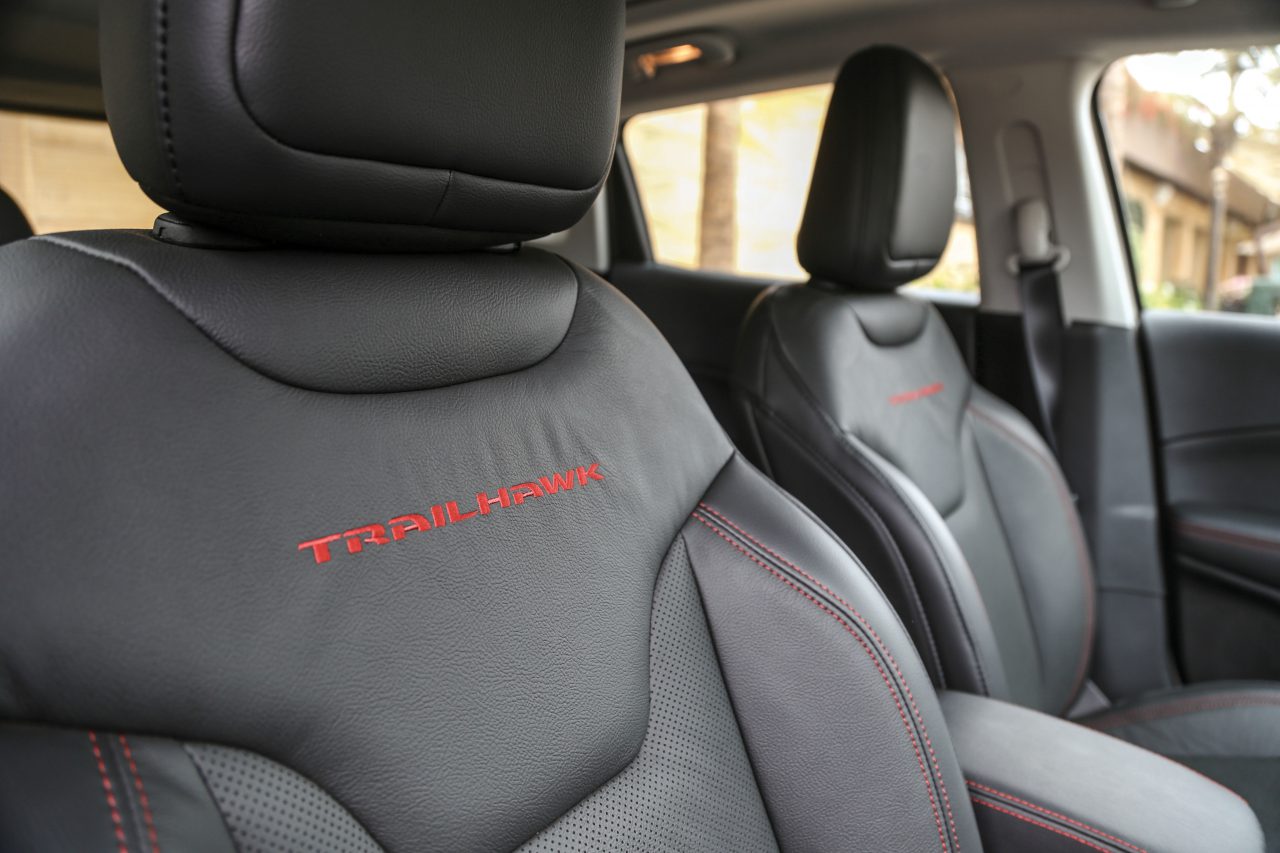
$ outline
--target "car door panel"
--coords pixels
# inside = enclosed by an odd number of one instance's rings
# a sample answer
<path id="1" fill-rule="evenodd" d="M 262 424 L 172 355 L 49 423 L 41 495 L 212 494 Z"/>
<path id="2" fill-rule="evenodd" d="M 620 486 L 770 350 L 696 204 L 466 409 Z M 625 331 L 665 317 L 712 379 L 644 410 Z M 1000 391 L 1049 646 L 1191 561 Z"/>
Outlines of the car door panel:
<path id="1" fill-rule="evenodd" d="M 1280 656 L 1270 639 L 1280 634 L 1280 386 L 1275 379 L 1280 360 L 1280 322 L 1265 317 L 1149 311 L 1144 320 L 1158 414 L 1168 546 L 1178 599 L 1177 645 L 1187 678 L 1280 678 Z"/>

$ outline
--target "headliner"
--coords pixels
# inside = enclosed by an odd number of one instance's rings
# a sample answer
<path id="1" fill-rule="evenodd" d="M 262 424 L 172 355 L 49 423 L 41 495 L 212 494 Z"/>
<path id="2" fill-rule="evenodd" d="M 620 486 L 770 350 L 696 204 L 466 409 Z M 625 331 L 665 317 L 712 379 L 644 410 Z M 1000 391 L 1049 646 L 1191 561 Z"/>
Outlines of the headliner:
<path id="1" fill-rule="evenodd" d="M 674 68 L 650 82 L 629 82 L 624 90 L 624 114 L 771 88 L 829 80 L 843 59 L 864 45 L 883 42 L 898 43 L 924 53 L 945 69 L 978 64 L 998 65 L 1065 57 L 1107 60 L 1131 53 L 1184 48 L 1280 42 L 1280 4 L 1274 0 L 1201 0 L 1188 8 L 1158 9 L 1155 0 L 630 0 L 627 33 L 629 44 L 682 33 L 711 31 L 731 39 L 738 59 L 729 66 Z M 0 104 L 10 108 L 101 118 L 103 111 L 97 65 L 96 0 L 8 0 L 0 11 Z"/>

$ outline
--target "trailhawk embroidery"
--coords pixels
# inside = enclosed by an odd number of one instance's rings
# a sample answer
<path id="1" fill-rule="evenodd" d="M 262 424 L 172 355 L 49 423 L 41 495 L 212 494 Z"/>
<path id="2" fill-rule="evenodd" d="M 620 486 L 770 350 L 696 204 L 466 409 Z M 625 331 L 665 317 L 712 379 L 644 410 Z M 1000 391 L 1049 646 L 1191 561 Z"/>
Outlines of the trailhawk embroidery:
<path id="1" fill-rule="evenodd" d="M 563 474 L 557 471 L 548 476 L 538 477 L 536 482 L 531 481 L 497 489 L 496 496 L 480 491 L 475 498 L 476 509 L 464 512 L 460 510 L 458 501 L 449 501 L 431 506 L 427 514 L 410 513 L 392 518 L 385 524 L 370 524 L 352 529 L 340 534 L 333 534 L 301 542 L 298 546 L 299 551 L 310 550 L 317 565 L 331 560 L 331 544 L 345 539 L 346 550 L 351 554 L 361 553 L 367 545 L 383 545 L 402 540 L 411 532 L 428 530 L 462 522 L 480 515 L 487 515 L 497 509 L 520 505 L 530 498 L 543 497 L 574 489 L 575 485 L 585 487 L 589 481 L 604 481 L 604 475 L 598 470 L 599 462 L 566 470 Z"/>
<path id="2" fill-rule="evenodd" d="M 892 405 L 899 405 L 916 401 L 923 398 L 937 394 L 944 390 L 944 385 L 940 382 L 936 382 L 921 388 L 897 394 L 890 397 L 888 402 Z"/>

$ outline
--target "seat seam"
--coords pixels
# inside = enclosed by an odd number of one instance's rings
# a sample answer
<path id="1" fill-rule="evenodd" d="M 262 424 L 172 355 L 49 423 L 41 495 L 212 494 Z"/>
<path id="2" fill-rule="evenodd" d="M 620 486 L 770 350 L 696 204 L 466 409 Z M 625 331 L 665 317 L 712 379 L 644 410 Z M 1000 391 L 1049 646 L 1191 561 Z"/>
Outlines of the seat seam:
<path id="1" fill-rule="evenodd" d="M 1075 834 L 1041 821 L 995 804 L 976 796 L 972 800 L 975 804 L 980 805 L 1074 841 L 1101 853 L 1114 853 L 1114 849 L 1109 849 Z"/>
<path id="2" fill-rule="evenodd" d="M 106 804 L 108 808 L 113 826 L 114 836 L 117 842 L 117 853 L 130 853 L 118 801 L 114 791 L 114 787 L 109 777 L 101 745 L 95 731 L 89 730 L 88 737 L 91 747 L 92 755 L 96 763 Z"/>
<path id="3" fill-rule="evenodd" d="M 436 204 L 428 221 L 428 225 L 434 226 L 435 221 L 452 186 L 455 170 L 449 169 L 447 176 L 445 186 Z"/>
<path id="4" fill-rule="evenodd" d="M 1101 830 L 1091 825 L 993 787 L 982 784 L 972 780 L 967 780 L 968 787 L 1000 798 L 1044 814 L 1050 817 L 1061 820 L 1097 835 L 1122 846 L 1133 853 L 1149 853 L 1146 849 Z"/>
<path id="5" fill-rule="evenodd" d="M 989 695 L 991 691 L 976 644 L 969 629 L 968 622 L 955 590 L 946 561 L 934 535 L 905 494 L 872 463 L 868 462 L 857 448 L 851 443 L 847 434 L 841 434 L 841 438 L 851 456 L 885 488 L 889 490 L 907 510 L 916 525 L 922 532 L 941 569 L 940 573 L 971 652 L 977 674 L 985 694 Z M 972 568 L 968 563 L 968 559 L 960 552 L 966 567 L 972 576 Z M 979 590 L 979 601 L 986 607 Z"/>
<path id="6" fill-rule="evenodd" d="M 907 680 L 891 650 L 871 624 L 860 611 L 820 580 L 783 556 L 735 523 L 725 515 L 707 503 L 699 501 L 699 506 L 709 512 L 764 551 L 774 559 L 793 570 L 817 586 L 827 595 L 839 603 L 858 620 L 873 639 L 876 646 L 883 655 L 898 678 L 912 711 L 912 715 L 920 729 L 943 800 L 951 831 L 958 841 L 958 833 L 955 826 L 954 817 L 939 762 L 922 713 Z"/>
<path id="7" fill-rule="evenodd" d="M 158 7 L 159 46 L 158 67 L 158 82 L 160 114 L 163 132 L 163 144 L 177 195 L 180 200 L 185 200 L 185 193 L 181 179 L 176 154 L 176 148 L 172 132 L 168 79 L 168 0 L 160 0 Z"/>
<path id="8" fill-rule="evenodd" d="M 1096 621 L 1096 597 L 1097 589 L 1090 557 L 1074 504 L 1060 473 L 1053 462 L 1047 458 L 1025 439 L 1003 424 L 992 414 L 984 410 L 982 406 L 970 400 L 967 408 L 979 418 L 1001 432 L 1023 449 L 1047 471 L 1054 486 L 1055 493 L 1065 509 L 1065 517 L 1075 549 L 1085 595 L 1087 612 L 1082 653 L 1073 680 L 1072 697 L 1078 695 L 1087 675 L 1095 641 Z"/>
<path id="9" fill-rule="evenodd" d="M 983 694 L 990 695 L 991 690 L 978 649 L 959 601 L 946 562 L 932 533 L 909 500 L 872 465 L 863 460 L 861 452 L 851 442 L 851 437 L 822 406 L 784 345 L 776 323 L 776 312 L 771 311 L 768 317 L 771 341 L 778 354 L 778 361 L 788 373 L 803 399 L 818 416 L 835 434 L 850 456 L 896 497 L 922 532 L 941 570 L 944 585 L 968 647 Z M 972 575 L 972 568 L 964 557 L 965 567 Z M 979 595 L 979 602 L 986 606 Z M 928 622 L 927 613 L 924 622 Z"/>
<path id="10" fill-rule="evenodd" d="M 1182 520 L 1175 523 L 1176 530 L 1193 538 L 1200 538 L 1271 551 L 1280 550 L 1280 541 L 1212 526 L 1201 522 L 1195 522 Z"/>
<path id="11" fill-rule="evenodd" d="M 917 612 L 927 643 L 927 648 L 937 672 L 940 686 L 946 688 L 946 675 L 929 616 L 919 592 L 915 579 L 896 540 L 888 529 L 881 515 L 859 490 L 838 470 L 830 469 L 835 479 L 834 486 L 851 499 L 870 522 L 875 535 L 890 557 L 896 575 L 903 579 L 911 598 L 911 603 Z M 795 442 L 799 451 L 808 454 L 812 453 L 786 424 L 764 406 L 753 401 L 752 412 L 759 410 L 782 430 L 784 436 Z"/>
<path id="12" fill-rule="evenodd" d="M 813 595 L 737 543 L 699 512 L 694 511 L 691 516 L 736 550 L 807 600 L 836 621 L 857 641 L 882 677 L 898 711 L 909 741 L 915 754 L 931 807 L 943 853 L 953 850 L 959 853 L 960 847 L 957 833 L 954 847 L 949 843 L 934 791 L 935 781 L 927 767 L 915 733 L 912 728 L 898 691 L 868 642 L 840 615 Z"/>
<path id="13" fill-rule="evenodd" d="M 932 534 L 909 501 L 871 465 L 862 460 L 860 451 L 850 442 L 850 436 L 823 407 L 786 350 L 771 311 L 769 327 L 773 346 L 777 351 L 779 362 L 791 377 L 793 383 L 811 409 L 826 423 L 847 450 L 849 455 L 895 496 L 906 508 L 913 521 L 922 532 L 940 567 L 945 587 L 965 637 L 983 693 L 989 695 L 991 691 L 976 644 L 973 639 L 950 577 L 940 549 Z M 761 406 L 778 421 L 782 422 L 763 401 Z M 921 610 L 924 615 L 923 622 L 928 623 L 928 616 L 921 601 Z"/>
<path id="14" fill-rule="evenodd" d="M 1112 729 L 1134 724 L 1207 712 L 1252 707 L 1280 707 L 1280 698 L 1243 696 L 1234 698 L 1177 699 L 1151 706 L 1135 708 L 1102 715 L 1092 720 L 1086 719 L 1077 722 L 1095 729 Z"/>
<path id="15" fill-rule="evenodd" d="M 490 379 L 513 375 L 537 368 L 557 355 L 570 335 L 576 322 L 585 290 L 577 268 L 559 255 L 550 254 L 565 265 L 573 279 L 575 291 L 574 307 L 560 340 L 538 361 L 509 370 L 429 387 L 381 391 L 336 391 L 299 385 L 259 369 L 213 335 L 173 297 L 153 280 L 150 274 L 132 260 L 62 239 L 57 235 L 44 235 L 30 239 L 35 242 L 58 247 L 120 268 L 132 274 L 174 310 L 202 336 L 220 351 L 252 373 L 281 386 L 311 393 L 344 396 L 379 396 L 436 391 Z"/>
<path id="16" fill-rule="evenodd" d="M 771 806 L 764 793 L 765 789 L 754 756 L 749 748 L 733 691 L 730 686 L 711 623 L 698 573 L 694 565 L 694 552 L 689 547 L 685 528 L 682 527 L 676 539 L 684 550 L 689 566 L 704 624 L 711 642 L 711 649 L 739 739 L 743 746 L 747 764 L 750 769 L 753 781 L 771 831 L 773 836 L 775 847 L 781 850 L 781 846 L 778 842 L 779 834 Z"/>
<path id="17" fill-rule="evenodd" d="M 150 801 L 132 750 L 125 735 L 121 733 L 118 738 L 120 744 L 138 796 L 138 800 L 141 808 L 146 837 L 150 844 L 152 853 L 161 853 L 158 836 Z"/>

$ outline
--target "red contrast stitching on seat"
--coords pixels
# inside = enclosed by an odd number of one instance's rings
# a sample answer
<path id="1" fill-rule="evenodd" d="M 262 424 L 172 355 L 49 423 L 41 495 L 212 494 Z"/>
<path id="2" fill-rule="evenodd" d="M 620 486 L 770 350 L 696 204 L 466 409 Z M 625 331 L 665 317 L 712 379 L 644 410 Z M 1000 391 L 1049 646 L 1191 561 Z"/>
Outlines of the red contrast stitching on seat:
<path id="1" fill-rule="evenodd" d="M 131 748 L 124 734 L 120 734 L 118 738 L 121 745 L 137 791 L 142 810 L 143 818 L 151 848 L 152 853 L 160 853 L 160 848 L 158 842 L 158 834 L 155 826 L 148 796 L 146 792 Z"/>
<path id="2" fill-rule="evenodd" d="M 1112 853 L 1114 852 L 1086 839 L 1064 830 L 981 799 L 974 799 L 974 803 L 989 808 L 1077 842 L 1101 853 Z"/>
<path id="3" fill-rule="evenodd" d="M 709 504 L 700 501 L 699 506 L 712 514 L 774 558 L 816 585 L 854 615 L 871 636 L 901 682 L 916 721 L 920 728 L 943 799 L 950 828 L 959 845 L 959 834 L 956 828 L 950 801 L 937 757 L 921 712 L 911 689 L 895 658 L 887 645 L 860 611 L 818 579 L 784 557 L 736 524 Z"/>
<path id="4" fill-rule="evenodd" d="M 1084 683 L 1095 640 L 1094 636 L 1096 617 L 1096 590 L 1091 560 L 1074 502 L 1068 490 L 1060 470 L 1052 458 L 1047 458 L 1041 450 L 977 405 L 969 403 L 968 410 L 1024 448 L 1038 463 L 1048 471 L 1058 497 L 1066 510 L 1066 518 L 1077 554 L 1078 564 L 1084 581 L 1087 610 L 1084 649 L 1073 679 L 1072 698 L 1079 692 Z"/>
<path id="5" fill-rule="evenodd" d="M 742 554 L 809 601 L 840 624 L 861 646 L 883 679 L 896 706 L 914 752 L 924 781 L 934 819 L 936 824 L 943 853 L 951 849 L 947 842 L 946 833 L 923 754 L 912 731 L 910 721 L 890 678 L 866 640 L 840 615 L 806 590 L 760 559 L 732 539 L 718 527 L 695 511 L 692 517 Z M 955 850 L 959 851 L 959 840 L 957 836 Z"/>
<path id="6" fill-rule="evenodd" d="M 1103 831 L 1097 828 L 1039 805 L 1020 798 L 1006 792 L 982 784 L 969 779 L 967 783 L 970 788 L 990 794 L 1060 820 L 1093 833 L 1137 853 L 1148 853 L 1145 849 Z"/>
<path id="7" fill-rule="evenodd" d="M 118 807 L 118 803 L 107 770 L 101 749 L 95 732 L 90 731 L 88 735 L 99 774 L 114 828 L 114 834 L 118 844 L 118 853 L 129 853 L 121 815 Z"/>
<path id="8" fill-rule="evenodd" d="M 1258 536 L 1210 526 L 1202 523 L 1187 521 L 1179 521 L 1176 525 L 1177 529 L 1188 535 L 1256 548 L 1268 550 L 1280 550 L 1280 542 Z"/>
<path id="9" fill-rule="evenodd" d="M 1242 695 L 1234 697 L 1206 697 L 1202 699 L 1191 698 L 1176 700 L 1162 704 L 1119 711 L 1101 715 L 1091 720 L 1087 719 L 1080 721 L 1083 725 L 1097 729 L 1109 729 L 1132 724 L 1205 711 L 1230 710 L 1235 708 L 1280 706 L 1280 697 Z"/>

